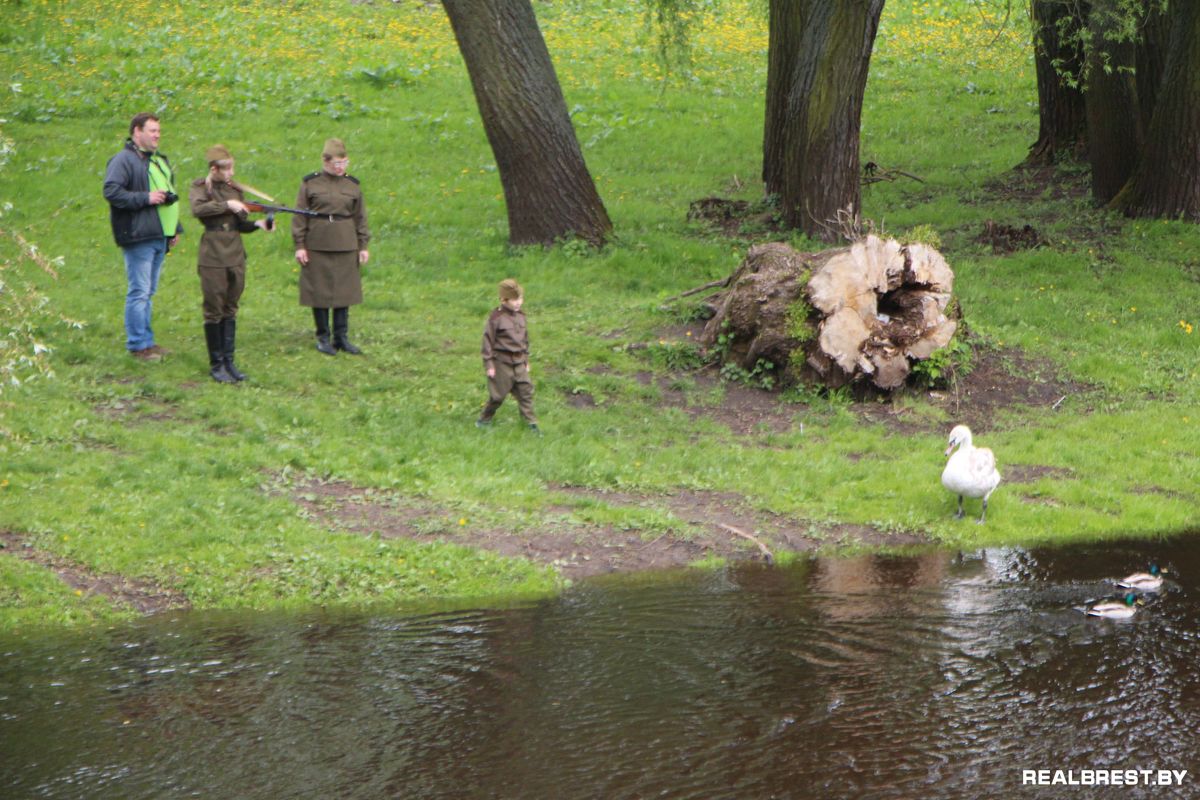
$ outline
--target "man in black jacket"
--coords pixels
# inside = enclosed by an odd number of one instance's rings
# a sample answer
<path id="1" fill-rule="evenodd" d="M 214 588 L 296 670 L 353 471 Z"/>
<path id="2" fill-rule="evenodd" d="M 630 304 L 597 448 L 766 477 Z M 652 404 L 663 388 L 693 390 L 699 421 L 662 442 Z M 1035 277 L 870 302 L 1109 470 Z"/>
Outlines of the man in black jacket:
<path id="1" fill-rule="evenodd" d="M 147 361 L 159 361 L 167 351 L 156 344 L 151 326 L 152 298 L 156 291 L 164 257 L 182 232 L 173 172 L 166 156 L 156 151 L 161 133 L 158 117 L 149 113 L 138 113 L 131 121 L 129 138 L 122 149 L 108 161 L 104 183 L 104 195 L 110 206 L 110 216 L 115 242 L 123 249 L 128 285 L 125 308 L 126 347 L 134 357 Z"/>

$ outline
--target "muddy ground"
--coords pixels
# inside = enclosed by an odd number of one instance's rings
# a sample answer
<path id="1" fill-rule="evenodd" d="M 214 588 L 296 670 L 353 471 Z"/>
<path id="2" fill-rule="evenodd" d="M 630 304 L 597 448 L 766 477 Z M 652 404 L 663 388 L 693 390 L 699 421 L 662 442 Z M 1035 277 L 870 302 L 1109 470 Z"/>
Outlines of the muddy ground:
<path id="1" fill-rule="evenodd" d="M 56 573 L 63 582 L 83 595 L 100 595 L 111 601 L 114 605 L 122 606 L 144 614 L 150 614 L 177 609 L 186 609 L 190 607 L 188 599 L 182 594 L 149 580 L 131 579 L 121 575 L 101 573 L 63 557 L 31 546 L 24 535 L 0 530 L 0 552 L 40 565 Z"/>
<path id="2" fill-rule="evenodd" d="M 531 529 L 514 531 L 452 525 L 453 513 L 398 497 L 382 497 L 345 482 L 310 479 L 293 485 L 292 498 L 314 518 L 334 530 L 351 534 L 455 543 L 555 566 L 565 578 L 576 579 L 600 574 L 682 566 L 708 557 L 772 561 L 776 552 L 790 551 L 803 552 L 830 545 L 900 546 L 924 543 L 923 537 L 899 532 L 885 532 L 858 525 L 821 525 L 753 509 L 738 494 L 685 490 L 668 495 L 603 492 L 576 486 L 550 486 L 563 502 L 551 508 L 543 523 Z M 574 503 L 595 500 L 616 506 L 636 506 L 668 512 L 682 522 L 681 532 L 651 535 L 570 521 Z"/>

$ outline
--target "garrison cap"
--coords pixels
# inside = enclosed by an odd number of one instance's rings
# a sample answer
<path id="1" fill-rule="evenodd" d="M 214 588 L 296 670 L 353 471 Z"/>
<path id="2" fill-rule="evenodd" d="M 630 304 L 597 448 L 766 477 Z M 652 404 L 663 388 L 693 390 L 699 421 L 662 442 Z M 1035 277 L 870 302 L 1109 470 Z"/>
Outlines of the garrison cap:
<path id="1" fill-rule="evenodd" d="M 519 283 L 514 279 L 505 279 L 499 283 L 499 296 L 501 300 L 513 300 L 523 296 L 523 290 Z"/>
<path id="2" fill-rule="evenodd" d="M 331 138 L 325 141 L 322 153 L 323 158 L 327 160 L 338 159 L 347 157 L 347 151 L 343 141 L 337 138 Z"/>
<path id="3" fill-rule="evenodd" d="M 218 162 L 232 160 L 233 157 L 229 150 L 222 144 L 216 144 L 207 149 L 205 155 L 206 160 L 210 166 Z"/>

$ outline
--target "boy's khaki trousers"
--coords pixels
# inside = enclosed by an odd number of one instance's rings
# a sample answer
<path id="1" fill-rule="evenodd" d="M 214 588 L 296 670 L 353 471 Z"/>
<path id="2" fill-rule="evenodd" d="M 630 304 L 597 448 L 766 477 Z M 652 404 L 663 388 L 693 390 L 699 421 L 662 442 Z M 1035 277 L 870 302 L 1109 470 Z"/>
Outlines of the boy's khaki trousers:
<path id="1" fill-rule="evenodd" d="M 493 363 L 495 367 L 495 376 L 488 378 L 489 400 L 480 416 L 480 422 L 489 422 L 510 392 L 516 396 L 520 414 L 526 422 L 532 425 L 537 423 L 533 405 L 534 388 L 529 376 L 527 363 L 508 364 L 497 358 Z"/>

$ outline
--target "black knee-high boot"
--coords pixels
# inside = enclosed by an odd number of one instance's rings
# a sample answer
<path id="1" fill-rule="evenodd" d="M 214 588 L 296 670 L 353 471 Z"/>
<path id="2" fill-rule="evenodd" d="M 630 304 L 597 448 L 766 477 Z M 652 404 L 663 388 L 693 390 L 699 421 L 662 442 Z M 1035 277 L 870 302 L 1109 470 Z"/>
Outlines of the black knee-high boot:
<path id="1" fill-rule="evenodd" d="M 330 341 L 329 314 L 329 308 L 318 308 L 314 307 L 312 310 L 316 329 L 316 336 L 317 340 L 316 349 L 320 352 L 332 356 L 336 355 L 336 351 Z"/>
<path id="2" fill-rule="evenodd" d="M 236 345 L 236 318 L 228 318 L 221 321 L 223 344 L 224 365 L 229 375 L 239 382 L 246 380 L 247 376 L 236 367 L 234 361 Z"/>
<path id="3" fill-rule="evenodd" d="M 349 311 L 347 307 L 333 308 L 333 343 L 335 348 L 352 355 L 358 355 L 363 352 L 348 340 L 348 323 Z"/>
<path id="4" fill-rule="evenodd" d="M 227 371 L 224 358 L 224 345 L 221 323 L 209 323 L 205 322 L 204 328 L 206 343 L 209 355 L 210 369 L 210 374 L 213 379 L 222 383 L 235 383 L 236 379 Z"/>

